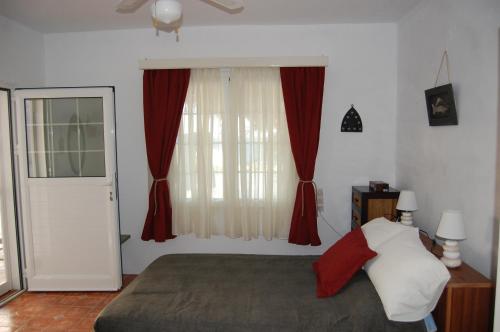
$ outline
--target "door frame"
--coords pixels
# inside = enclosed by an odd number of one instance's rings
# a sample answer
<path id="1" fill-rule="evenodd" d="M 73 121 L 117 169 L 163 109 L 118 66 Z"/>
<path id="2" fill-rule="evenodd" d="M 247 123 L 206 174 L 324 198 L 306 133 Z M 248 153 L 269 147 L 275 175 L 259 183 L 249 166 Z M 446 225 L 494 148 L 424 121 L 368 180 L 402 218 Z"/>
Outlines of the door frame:
<path id="1" fill-rule="evenodd" d="M 496 161 L 495 203 L 494 241 L 493 243 L 497 242 L 493 250 L 493 255 L 494 259 L 493 263 L 493 267 L 495 267 L 494 276 L 496 280 L 494 307 L 493 328 L 493 332 L 500 332 L 500 257 L 500 26 L 498 29 L 498 60 L 497 87 L 498 91 L 497 98 L 497 136 L 496 140 L 497 144 L 496 154 L 497 152 Z"/>
<path id="2" fill-rule="evenodd" d="M 22 244 L 20 234 L 20 223 L 18 211 L 18 190 L 16 178 L 16 167 L 15 140 L 13 120 L 13 110 L 12 106 L 11 89 L 0 87 L 0 91 L 5 92 L 7 96 L 7 115 L 0 113 L 0 118 L 6 118 L 8 123 L 8 132 L 2 133 L 1 142 L 3 146 L 1 151 L 3 155 L 0 157 L 8 159 L 5 173 L 0 175 L 5 178 L 7 189 L 11 194 L 5 196 L 4 206 L 5 210 L 3 213 L 7 220 L 12 220 L 13 223 L 4 224 L 3 229 L 6 233 L 3 237 L 7 239 L 4 242 L 4 251 L 9 263 L 8 271 L 10 275 L 10 286 L 11 290 L 24 290 L 25 284 L 23 273 L 23 257 Z"/>
<path id="3" fill-rule="evenodd" d="M 116 227 L 118 231 L 116 235 L 118 246 L 118 268 L 120 277 L 120 281 L 116 289 L 121 288 L 122 262 L 120 239 L 120 225 L 119 202 L 118 175 L 117 145 L 116 132 L 116 98 L 114 86 L 83 86 L 61 87 L 50 87 L 18 88 L 14 89 L 15 96 L 16 114 L 15 119 L 16 123 L 17 145 L 16 150 L 18 163 L 17 168 L 19 197 L 18 198 L 19 202 L 27 202 L 28 196 L 27 194 L 28 188 L 27 180 L 29 179 L 27 167 L 27 157 L 26 153 L 27 149 L 26 132 L 19 132 L 19 126 L 25 126 L 25 107 L 24 103 L 25 97 L 24 91 L 67 89 L 78 89 L 82 90 L 101 89 L 105 88 L 111 90 L 112 112 L 112 118 L 109 120 L 113 127 L 112 138 L 112 142 L 105 134 L 105 145 L 113 155 L 109 158 L 105 157 L 106 163 L 106 177 L 113 189 L 114 202 L 113 213 L 117 223 Z M 27 236 L 31 231 L 30 225 L 26 220 L 23 225 L 22 233 L 24 248 L 25 269 L 24 270 L 26 287 L 29 287 L 28 280 L 28 275 L 33 272 L 28 269 L 35 263 L 32 261 L 33 255 L 33 246 L 32 239 Z M 65 180 L 75 184 L 79 178 L 32 178 L 42 183 L 48 180 L 55 181 Z M 25 204 L 21 204 L 20 210 L 23 220 L 31 219 L 30 210 Z M 86 177 L 89 182 L 98 182 L 99 178 Z M 58 98 L 45 96 L 39 98 Z M 114 167 L 114 173 L 110 172 Z M 19 157 L 20 153 L 24 156 Z"/>

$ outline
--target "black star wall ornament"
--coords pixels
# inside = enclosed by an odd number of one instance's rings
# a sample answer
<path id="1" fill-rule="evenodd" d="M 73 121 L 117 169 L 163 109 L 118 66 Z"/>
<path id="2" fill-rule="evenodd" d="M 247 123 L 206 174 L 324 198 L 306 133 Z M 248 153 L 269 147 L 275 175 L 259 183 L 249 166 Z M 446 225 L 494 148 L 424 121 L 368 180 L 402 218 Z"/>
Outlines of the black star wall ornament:
<path id="1" fill-rule="evenodd" d="M 347 112 L 344 117 L 342 121 L 341 128 L 341 132 L 361 132 L 363 131 L 363 127 L 361 118 L 359 114 L 351 103 L 351 107 Z"/>

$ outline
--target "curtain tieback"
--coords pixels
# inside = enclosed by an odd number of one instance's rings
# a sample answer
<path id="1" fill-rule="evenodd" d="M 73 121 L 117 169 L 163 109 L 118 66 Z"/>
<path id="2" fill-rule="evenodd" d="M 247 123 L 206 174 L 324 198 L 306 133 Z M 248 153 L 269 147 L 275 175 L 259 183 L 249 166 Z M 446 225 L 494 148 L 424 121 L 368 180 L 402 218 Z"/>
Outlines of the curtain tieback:
<path id="1" fill-rule="evenodd" d="M 154 187 L 154 215 L 156 215 L 157 211 L 157 184 L 160 182 L 168 182 L 168 181 L 166 177 L 164 178 L 154 179 L 153 185 Z"/>
<path id="2" fill-rule="evenodd" d="M 304 184 L 308 184 L 308 183 L 313 185 L 315 197 L 315 202 L 317 198 L 317 188 L 315 182 L 312 180 L 307 181 L 305 180 L 299 179 L 299 184 L 301 184 L 302 205 L 302 212 L 301 216 L 303 217 L 304 215 L 304 204 L 305 199 L 304 194 Z"/>

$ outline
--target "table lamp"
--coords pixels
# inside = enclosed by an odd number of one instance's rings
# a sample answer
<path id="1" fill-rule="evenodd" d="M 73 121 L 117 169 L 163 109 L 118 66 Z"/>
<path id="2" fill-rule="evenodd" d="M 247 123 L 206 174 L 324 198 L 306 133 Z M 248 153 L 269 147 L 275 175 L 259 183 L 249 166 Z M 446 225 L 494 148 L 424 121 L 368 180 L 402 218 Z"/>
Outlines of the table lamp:
<path id="1" fill-rule="evenodd" d="M 415 192 L 407 190 L 401 190 L 396 208 L 397 210 L 402 211 L 400 221 L 404 225 L 409 226 L 413 225 L 412 212 L 418 209 L 416 201 Z"/>
<path id="2" fill-rule="evenodd" d="M 441 260 L 447 267 L 452 268 L 457 267 L 461 265 L 460 252 L 459 253 L 458 241 L 466 239 L 462 215 L 460 211 L 452 210 L 445 210 L 442 214 L 440 222 L 436 234 L 436 236 L 445 240 L 445 244 L 443 246 L 443 256 Z"/>

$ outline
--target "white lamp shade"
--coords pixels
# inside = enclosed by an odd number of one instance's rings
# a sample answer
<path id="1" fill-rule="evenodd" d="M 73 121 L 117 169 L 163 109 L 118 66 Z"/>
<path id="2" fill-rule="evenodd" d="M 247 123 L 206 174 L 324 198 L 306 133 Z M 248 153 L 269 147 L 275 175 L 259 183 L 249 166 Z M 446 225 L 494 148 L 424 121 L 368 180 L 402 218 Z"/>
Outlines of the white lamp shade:
<path id="1" fill-rule="evenodd" d="M 416 199 L 415 193 L 413 191 L 405 190 L 401 190 L 396 208 L 396 209 L 402 211 L 414 211 L 418 209 Z"/>
<path id="2" fill-rule="evenodd" d="M 463 218 L 460 211 L 452 210 L 447 210 L 442 213 L 440 222 L 436 234 L 438 237 L 449 240 L 463 240 L 466 238 L 465 234 Z"/>
<path id="3" fill-rule="evenodd" d="M 182 8 L 181 4 L 177 1 L 173 0 L 156 0 L 151 6 L 152 17 L 156 20 L 164 23 L 169 24 L 178 20 L 179 20 L 182 14 Z"/>

